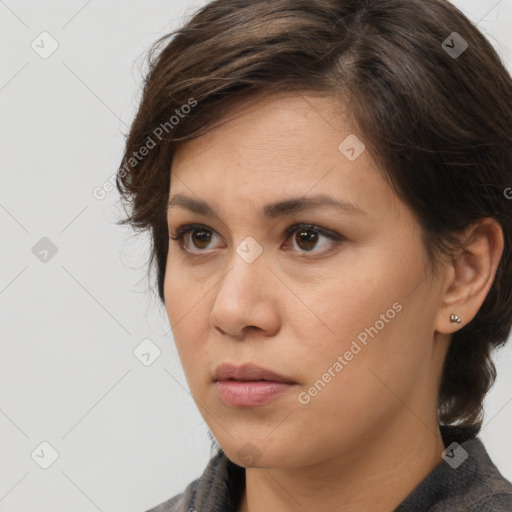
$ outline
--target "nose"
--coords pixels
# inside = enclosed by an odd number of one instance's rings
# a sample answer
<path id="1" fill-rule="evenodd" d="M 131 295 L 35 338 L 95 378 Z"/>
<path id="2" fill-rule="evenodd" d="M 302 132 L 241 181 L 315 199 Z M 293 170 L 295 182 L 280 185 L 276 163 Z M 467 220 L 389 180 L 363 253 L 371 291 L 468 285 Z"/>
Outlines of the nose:
<path id="1" fill-rule="evenodd" d="M 276 334 L 280 329 L 279 296 L 279 281 L 274 275 L 268 266 L 263 254 L 250 263 L 233 251 L 229 269 L 218 284 L 217 291 L 210 315 L 210 324 L 222 335 L 240 339 L 246 338 L 248 332 L 256 330 L 263 336 L 271 336 Z"/>

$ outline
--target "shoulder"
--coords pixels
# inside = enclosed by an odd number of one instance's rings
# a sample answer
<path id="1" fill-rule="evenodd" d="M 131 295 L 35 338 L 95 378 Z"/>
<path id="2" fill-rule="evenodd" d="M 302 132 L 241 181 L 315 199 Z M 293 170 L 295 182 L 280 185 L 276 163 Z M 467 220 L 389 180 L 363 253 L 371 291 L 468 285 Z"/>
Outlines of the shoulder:
<path id="1" fill-rule="evenodd" d="M 476 437 L 463 439 L 459 437 L 458 442 L 454 440 L 445 440 L 446 449 L 456 456 L 441 461 L 432 471 L 410 494 L 394 512 L 424 511 L 438 512 L 512 512 L 512 483 L 503 476 L 493 462 L 480 438 Z"/>
<path id="2" fill-rule="evenodd" d="M 188 484 L 184 491 L 146 512 L 227 512 L 233 509 L 233 504 L 236 500 L 245 475 L 244 468 L 238 466 L 229 460 L 223 452 L 219 451 L 208 463 L 201 476 Z"/>
<path id="3" fill-rule="evenodd" d="M 467 510 L 467 512 L 512 512 L 512 491 L 507 493 L 499 493 L 490 495 L 483 498 L 471 504 Z"/>
<path id="4" fill-rule="evenodd" d="M 192 502 L 193 496 L 195 496 L 197 488 L 200 484 L 200 478 L 190 482 L 184 491 L 174 496 L 162 503 L 146 511 L 147 512 L 196 512 L 192 508 L 187 506 L 187 502 Z"/>
<path id="5" fill-rule="evenodd" d="M 512 483 L 505 478 L 493 462 L 480 438 L 476 437 L 459 445 L 467 452 L 467 458 L 458 468 L 445 467 L 446 471 L 452 473 L 452 478 L 453 487 L 444 504 L 445 508 L 440 505 L 439 510 L 445 510 L 467 512 L 512 512 Z"/>
<path id="6" fill-rule="evenodd" d="M 179 494 L 149 510 L 145 512 L 181 512 L 187 510 L 184 507 L 184 492 Z"/>
<path id="7" fill-rule="evenodd" d="M 503 509 L 512 512 L 512 483 L 503 476 L 490 457 L 482 441 L 477 437 L 461 445 L 471 454 L 477 464 L 477 469 L 471 490 L 468 494 L 472 500 L 470 511 L 486 510 L 487 504 L 502 504 L 509 506 Z M 493 505 L 492 511 L 502 510 L 497 508 Z"/>

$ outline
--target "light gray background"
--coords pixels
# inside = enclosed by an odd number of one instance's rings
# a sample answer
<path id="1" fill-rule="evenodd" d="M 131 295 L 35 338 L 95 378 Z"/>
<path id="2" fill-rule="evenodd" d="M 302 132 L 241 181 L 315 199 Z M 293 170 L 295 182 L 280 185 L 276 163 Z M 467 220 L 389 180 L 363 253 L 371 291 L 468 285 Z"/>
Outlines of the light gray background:
<path id="1" fill-rule="evenodd" d="M 1 149 L 0 225 L 2 245 L 0 265 L 0 465 L 0 512 L 46 512 L 143 511 L 175 495 L 202 472 L 211 454 L 207 428 L 192 400 L 173 344 L 165 311 L 147 290 L 146 273 L 147 237 L 133 238 L 128 229 L 114 225 L 121 213 L 115 189 L 102 200 L 94 199 L 92 191 L 109 180 L 120 162 L 124 138 L 139 101 L 145 52 L 153 41 L 180 23 L 205 1 L 81 0 L 64 1 L 0 0 L 0 131 Z M 512 480 L 512 448 L 510 438 L 512 419 L 512 344 L 497 354 L 498 381 L 486 401 L 486 423 L 481 436 L 495 463 L 506 477 Z M 512 0 L 467 0 L 455 2 L 489 38 L 512 70 Z M 147 367 L 132 352 L 147 337 L 161 350 L 161 355 Z M 45 236 L 57 247 L 57 253 L 42 263 L 32 249 Z M 32 41 L 50 50 L 50 39 L 40 40 L 46 30 L 60 46 L 45 60 L 31 48 Z M 52 454 L 41 442 L 50 442 L 59 456 L 47 470 L 40 467 Z"/>

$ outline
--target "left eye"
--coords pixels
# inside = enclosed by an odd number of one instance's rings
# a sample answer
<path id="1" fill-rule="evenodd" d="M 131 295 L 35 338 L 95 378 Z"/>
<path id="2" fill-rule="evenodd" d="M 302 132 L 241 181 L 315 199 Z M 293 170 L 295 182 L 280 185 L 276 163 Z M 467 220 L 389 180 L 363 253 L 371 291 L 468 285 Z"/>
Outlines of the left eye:
<path id="1" fill-rule="evenodd" d="M 338 234 L 328 231 L 314 225 L 294 225 L 287 229 L 285 233 L 288 239 L 294 233 L 293 241 L 297 247 L 298 246 L 301 251 L 310 252 L 317 247 L 319 240 L 324 239 L 324 244 L 319 244 L 324 246 L 325 250 L 328 250 L 330 245 L 336 245 L 335 242 L 341 242 L 342 236 Z M 314 252 L 322 252 L 321 248 L 320 250 Z"/>
<path id="2" fill-rule="evenodd" d="M 325 252 L 331 248 L 328 246 L 336 245 L 342 241 L 343 237 L 337 233 L 326 230 L 315 225 L 307 224 L 296 224 L 288 228 L 285 233 L 286 241 L 295 233 L 293 240 L 294 245 L 299 248 L 297 252 Z M 219 235 L 213 230 L 201 225 L 186 225 L 178 228 L 176 236 L 169 239 L 179 243 L 181 249 L 190 252 L 204 252 L 214 237 Z M 185 240 L 192 240 L 195 250 L 187 246 Z M 313 251 L 319 244 L 323 237 L 324 243 L 319 245 L 324 247 L 317 251 Z"/>

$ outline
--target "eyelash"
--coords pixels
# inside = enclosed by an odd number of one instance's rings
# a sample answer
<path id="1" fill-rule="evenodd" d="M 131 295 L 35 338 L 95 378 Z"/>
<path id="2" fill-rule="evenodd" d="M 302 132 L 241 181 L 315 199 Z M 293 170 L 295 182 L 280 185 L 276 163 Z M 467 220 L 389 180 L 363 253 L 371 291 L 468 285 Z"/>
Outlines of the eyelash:
<path id="1" fill-rule="evenodd" d="M 284 232 L 287 241 L 293 233 L 302 230 L 313 231 L 335 242 L 334 247 L 338 246 L 345 238 L 341 234 L 326 230 L 314 224 L 299 223 L 291 226 Z M 184 252 L 188 254 L 207 252 L 208 251 L 199 249 L 195 251 L 191 251 L 184 246 L 183 239 L 185 235 L 196 230 L 202 230 L 210 232 L 214 232 L 215 231 L 201 224 L 190 224 L 177 227 L 175 237 L 171 236 L 169 238 L 179 244 L 179 248 Z M 297 251 L 303 254 L 311 253 L 314 254 L 316 253 L 313 248 L 311 251 Z M 329 253 L 334 248 L 330 248 L 322 252 L 325 254 Z"/>

